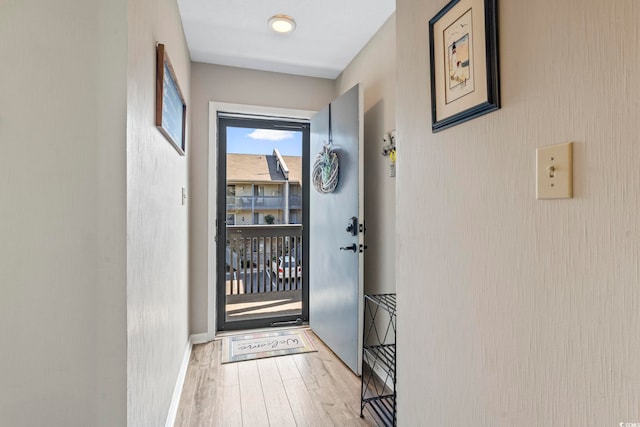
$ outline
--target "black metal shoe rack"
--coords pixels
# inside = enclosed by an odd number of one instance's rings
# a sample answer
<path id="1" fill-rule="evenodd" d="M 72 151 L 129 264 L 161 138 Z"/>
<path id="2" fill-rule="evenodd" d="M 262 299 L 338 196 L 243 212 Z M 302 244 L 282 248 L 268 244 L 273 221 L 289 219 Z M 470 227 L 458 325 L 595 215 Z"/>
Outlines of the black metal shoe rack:
<path id="1" fill-rule="evenodd" d="M 361 388 L 361 411 L 360 416 L 364 417 L 364 408 L 368 404 L 373 411 L 386 426 L 396 426 L 396 303 L 396 293 L 390 294 L 364 295 L 364 322 L 362 363 L 363 369 Z"/>

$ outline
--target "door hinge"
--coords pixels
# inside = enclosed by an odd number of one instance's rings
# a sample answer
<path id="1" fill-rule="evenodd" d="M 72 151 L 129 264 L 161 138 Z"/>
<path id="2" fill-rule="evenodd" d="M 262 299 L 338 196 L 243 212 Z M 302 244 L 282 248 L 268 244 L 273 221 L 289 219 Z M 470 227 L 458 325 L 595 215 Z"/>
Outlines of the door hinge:
<path id="1" fill-rule="evenodd" d="M 367 245 L 360 244 L 359 247 L 359 252 L 362 253 L 363 253 L 366 248 L 367 250 Z"/>
<path id="2" fill-rule="evenodd" d="M 364 222 L 359 224 L 359 231 L 360 233 L 364 233 L 366 230 L 366 226 L 365 228 Z"/>

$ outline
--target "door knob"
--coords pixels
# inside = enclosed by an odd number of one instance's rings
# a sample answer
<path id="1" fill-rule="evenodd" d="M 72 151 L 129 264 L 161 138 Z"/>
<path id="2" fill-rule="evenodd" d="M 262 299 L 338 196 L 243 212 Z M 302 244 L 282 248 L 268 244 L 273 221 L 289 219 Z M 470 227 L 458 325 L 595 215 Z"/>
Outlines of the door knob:
<path id="1" fill-rule="evenodd" d="M 344 250 L 346 251 L 351 250 L 349 251 L 357 252 L 357 246 L 355 243 L 349 246 L 344 247 L 340 247 L 340 250 Z"/>

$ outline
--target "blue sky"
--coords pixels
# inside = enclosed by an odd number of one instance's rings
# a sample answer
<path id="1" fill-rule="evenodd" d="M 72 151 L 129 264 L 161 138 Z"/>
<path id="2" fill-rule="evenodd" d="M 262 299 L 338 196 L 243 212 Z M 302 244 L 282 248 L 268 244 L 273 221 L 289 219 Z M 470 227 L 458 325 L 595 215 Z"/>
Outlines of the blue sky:
<path id="1" fill-rule="evenodd" d="M 227 153 L 248 154 L 272 154 L 274 147 L 278 149 L 282 155 L 291 156 L 302 156 L 302 131 L 259 129 L 232 127 L 227 127 Z"/>

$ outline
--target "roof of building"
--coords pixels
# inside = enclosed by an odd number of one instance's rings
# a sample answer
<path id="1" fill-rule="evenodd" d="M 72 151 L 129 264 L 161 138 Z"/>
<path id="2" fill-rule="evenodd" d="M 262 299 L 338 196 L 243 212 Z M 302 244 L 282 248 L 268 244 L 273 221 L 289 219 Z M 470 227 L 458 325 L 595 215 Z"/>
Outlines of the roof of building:
<path id="1" fill-rule="evenodd" d="M 259 182 L 263 183 L 276 182 L 284 182 L 284 177 L 281 171 L 278 171 L 276 157 L 272 155 L 234 154 L 227 154 L 227 182 Z M 296 156 L 282 156 L 289 170 L 289 182 L 302 184 L 302 157 Z"/>

